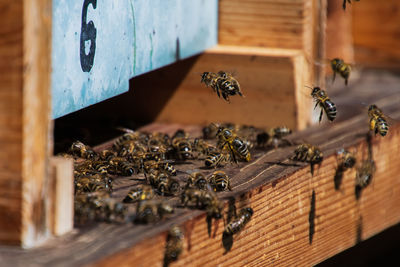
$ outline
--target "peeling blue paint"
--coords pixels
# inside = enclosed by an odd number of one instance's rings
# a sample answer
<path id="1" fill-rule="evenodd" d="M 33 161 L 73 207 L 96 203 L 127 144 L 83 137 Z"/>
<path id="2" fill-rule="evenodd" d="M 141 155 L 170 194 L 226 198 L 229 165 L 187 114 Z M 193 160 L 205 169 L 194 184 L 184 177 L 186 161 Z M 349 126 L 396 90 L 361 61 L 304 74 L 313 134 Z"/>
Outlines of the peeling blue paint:
<path id="1" fill-rule="evenodd" d="M 201 52 L 217 43 L 217 16 L 218 0 L 191 1 L 183 0 L 153 0 L 149 1 L 135 0 L 97 0 L 96 10 L 89 4 L 87 14 L 87 21 L 92 20 L 97 30 L 95 55 L 93 65 L 89 72 L 83 72 L 80 66 L 80 41 L 82 8 L 84 0 L 53 0 L 53 37 L 52 66 L 53 118 L 56 118 L 124 92 L 129 89 L 129 79 L 136 76 Z M 87 42 L 86 48 L 91 45 Z"/>

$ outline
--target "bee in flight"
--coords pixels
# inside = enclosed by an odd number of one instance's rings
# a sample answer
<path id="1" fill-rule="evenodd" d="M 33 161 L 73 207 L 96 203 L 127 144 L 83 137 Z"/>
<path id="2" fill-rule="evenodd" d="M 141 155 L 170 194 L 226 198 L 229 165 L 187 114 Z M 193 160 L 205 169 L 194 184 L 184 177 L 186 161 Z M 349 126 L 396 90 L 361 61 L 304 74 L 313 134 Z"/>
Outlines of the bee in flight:
<path id="1" fill-rule="evenodd" d="M 336 110 L 336 105 L 331 101 L 326 92 L 319 87 L 313 87 L 315 88 L 308 87 L 312 90 L 311 95 L 316 102 L 314 109 L 319 105 L 321 109 L 320 115 L 319 118 L 319 122 L 321 122 L 323 113 L 325 111 L 327 118 L 331 121 L 332 121 L 336 118 L 337 108 Z"/>
<path id="2" fill-rule="evenodd" d="M 348 80 L 351 72 L 351 68 L 350 64 L 343 62 L 345 61 L 339 58 L 335 58 L 330 61 L 331 67 L 333 71 L 333 81 L 335 80 L 336 74 L 339 74 L 344 80 L 345 78 L 345 85 L 349 84 L 348 83 Z"/>
<path id="3" fill-rule="evenodd" d="M 374 105 L 370 105 L 368 111 L 368 115 L 370 119 L 369 126 L 370 124 L 370 130 L 374 132 L 376 134 L 375 135 L 379 133 L 381 136 L 385 136 L 387 133 L 389 129 L 389 125 L 388 125 L 386 117 L 383 113 L 377 106 L 373 104 Z"/>
<path id="4" fill-rule="evenodd" d="M 202 75 L 201 82 L 205 83 L 207 87 L 211 87 L 217 94 L 219 98 L 222 94 L 222 97 L 228 102 L 230 103 L 229 96 L 239 95 L 243 97 L 241 90 L 240 85 L 236 79 L 232 74 L 224 71 L 219 71 L 218 73 L 208 72 L 204 72 Z"/>
<path id="5" fill-rule="evenodd" d="M 351 2 L 352 0 L 347 0 L 343 0 L 343 8 L 345 11 L 346 7 L 346 1 L 347 1 L 347 3 L 351 4 Z M 354 0 L 355 1 L 361 1 L 359 0 Z"/>

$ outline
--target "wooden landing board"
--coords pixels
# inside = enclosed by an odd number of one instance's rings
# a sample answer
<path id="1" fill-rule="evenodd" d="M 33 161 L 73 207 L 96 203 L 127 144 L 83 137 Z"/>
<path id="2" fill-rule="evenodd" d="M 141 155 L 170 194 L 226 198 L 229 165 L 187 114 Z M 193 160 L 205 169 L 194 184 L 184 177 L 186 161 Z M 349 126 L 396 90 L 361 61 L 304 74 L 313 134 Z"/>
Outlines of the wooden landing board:
<path id="1" fill-rule="evenodd" d="M 321 166 L 316 168 L 314 176 L 310 176 L 310 167 L 306 164 L 294 164 L 286 159 L 292 155 L 294 147 L 287 147 L 272 151 L 253 150 L 254 160 L 249 164 L 241 163 L 237 166 L 230 166 L 225 169 L 232 177 L 234 191 L 218 195 L 223 198 L 235 197 L 237 208 L 251 206 L 255 211 L 254 216 L 243 232 L 235 236 L 232 250 L 225 256 L 221 243 L 222 221 L 219 222 L 215 237 L 208 238 L 204 214 L 200 211 L 181 209 L 171 219 L 155 225 L 143 226 L 100 224 L 78 229 L 74 232 L 53 240 L 36 249 L 24 250 L 13 247 L 0 247 L 0 259 L 9 266 L 36 264 L 43 266 L 133 266 L 161 266 L 165 242 L 165 232 L 174 223 L 181 225 L 186 229 L 185 248 L 180 261 L 170 266 L 204 265 L 208 266 L 237 264 L 312 265 L 338 253 L 400 221 L 400 180 L 398 179 L 400 154 L 400 112 L 398 104 L 400 96 L 396 86 L 400 78 L 387 73 L 368 73 L 351 89 L 330 93 L 337 104 L 340 115 L 334 123 L 316 126 L 292 135 L 290 139 L 294 141 L 304 140 L 320 146 L 324 154 L 325 158 Z M 333 179 L 336 167 L 335 151 L 343 146 L 357 152 L 357 159 L 367 158 L 367 147 L 365 136 L 368 127 L 365 109 L 360 115 L 360 109 L 355 109 L 356 99 L 368 103 L 376 103 L 388 115 L 396 120 L 385 138 L 377 137 L 372 140 L 373 157 L 377 165 L 376 175 L 357 201 L 354 189 L 354 169 L 345 173 L 339 190 L 335 190 Z M 313 190 L 315 194 L 315 214 L 311 218 L 314 223 L 314 233 L 310 244 L 310 214 Z M 121 188 L 116 195 L 120 199 L 129 188 Z M 162 129 L 162 125 L 156 124 L 146 128 L 149 130 Z M 377 96 L 376 87 L 380 85 L 386 89 Z M 165 127 L 172 133 L 179 125 Z M 189 130 L 195 132 L 195 126 Z M 185 168 L 191 168 L 189 163 Z"/>
<path id="2" fill-rule="evenodd" d="M 131 114 L 133 120 L 140 121 L 146 121 L 189 124 L 204 124 L 217 121 L 228 121 L 243 124 L 250 124 L 261 127 L 269 127 L 279 125 L 285 125 L 294 129 L 303 129 L 310 124 L 311 118 L 310 100 L 309 96 L 310 90 L 305 85 L 311 86 L 311 74 L 303 54 L 300 50 L 280 49 L 272 49 L 237 46 L 218 46 L 197 57 L 145 76 L 132 80 L 133 89 L 122 105 L 126 105 L 126 114 Z M 231 104 L 218 97 L 214 91 L 200 82 L 202 73 L 206 71 L 217 72 L 221 70 L 232 72 L 239 82 L 245 97 L 236 96 L 230 97 Z"/>
<path id="3" fill-rule="evenodd" d="M 400 52 L 398 48 L 400 47 L 400 25 L 399 21 L 400 11 L 400 2 L 396 0 L 375 1 L 373 0 L 364 0 L 351 6 L 351 10 L 353 18 L 353 22 L 352 26 L 355 51 L 355 59 L 357 63 L 371 67 L 394 68 L 398 69 L 400 66 Z"/>

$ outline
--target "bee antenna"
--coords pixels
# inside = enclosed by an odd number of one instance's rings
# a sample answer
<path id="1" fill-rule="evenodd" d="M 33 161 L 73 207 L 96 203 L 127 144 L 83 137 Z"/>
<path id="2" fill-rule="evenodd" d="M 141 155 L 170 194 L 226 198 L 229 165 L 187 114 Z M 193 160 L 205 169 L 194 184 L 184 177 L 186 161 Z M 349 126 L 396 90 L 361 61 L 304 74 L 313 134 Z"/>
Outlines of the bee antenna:
<path id="1" fill-rule="evenodd" d="M 314 88 L 306 85 L 304 86 L 307 88 L 313 89 Z"/>

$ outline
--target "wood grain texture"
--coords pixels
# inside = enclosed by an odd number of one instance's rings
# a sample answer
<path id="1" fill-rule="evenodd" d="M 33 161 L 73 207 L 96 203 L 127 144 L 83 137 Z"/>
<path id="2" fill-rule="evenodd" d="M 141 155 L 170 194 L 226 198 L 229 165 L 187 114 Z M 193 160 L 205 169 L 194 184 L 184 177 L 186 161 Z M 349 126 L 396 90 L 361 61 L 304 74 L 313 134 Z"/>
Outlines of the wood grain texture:
<path id="1" fill-rule="evenodd" d="M 49 180 L 51 180 L 49 188 L 50 193 L 48 197 L 51 205 L 49 216 L 51 217 L 51 223 L 50 228 L 53 235 L 57 236 L 65 234 L 73 229 L 74 203 L 74 191 L 73 160 L 62 157 L 50 157 L 50 165 L 51 169 Z"/>
<path id="2" fill-rule="evenodd" d="M 309 90 L 303 85 L 310 85 L 311 74 L 303 54 L 300 50 L 280 49 L 272 49 L 237 46 L 217 46 L 189 62 L 185 62 L 179 65 L 157 71 L 151 75 L 132 80 L 133 91 L 131 103 L 126 105 L 130 108 L 126 111 L 139 120 L 146 120 L 160 122 L 191 124 L 203 124 L 218 121 L 229 121 L 244 124 L 250 124 L 261 127 L 284 125 L 296 129 L 303 129 L 310 124 L 311 117 L 310 104 L 310 98 L 302 96 L 309 94 Z M 233 72 L 240 84 L 245 97 L 233 96 L 230 104 L 217 96 L 213 90 L 200 83 L 201 75 L 204 71 L 217 72 L 223 70 Z M 162 97 L 167 94 L 168 98 L 163 102 Z M 173 86 L 170 92 L 166 89 Z M 153 92 L 158 92 L 156 98 Z"/>
<path id="3" fill-rule="evenodd" d="M 364 189 L 359 200 L 355 195 L 355 169 L 346 172 L 339 190 L 335 190 L 334 179 L 337 161 L 334 151 L 341 145 L 356 152 L 358 160 L 366 159 L 368 146 L 362 136 L 366 131 L 360 125 L 366 125 L 365 116 L 358 116 L 331 127 L 330 133 L 308 131 L 299 134 L 320 145 L 326 156 L 321 166 L 317 168 L 314 176 L 310 175 L 309 165 L 294 172 L 290 171 L 290 167 L 274 165 L 268 166 L 265 157 L 258 159 L 255 165 L 263 165 L 265 169 L 254 173 L 248 169 L 236 175 L 236 179 L 246 174 L 247 179 L 241 179 L 244 183 L 233 187 L 237 198 L 237 208 L 251 206 L 254 210 L 254 215 L 244 231 L 235 237 L 232 250 L 225 255 L 221 240 L 223 225 L 220 221 L 215 237 L 208 238 L 204 216 L 200 216 L 182 224 L 187 234 L 185 239 L 186 249 L 178 261 L 170 266 L 222 266 L 243 265 L 256 266 L 260 265 L 289 266 L 295 265 L 308 266 L 318 263 L 399 222 L 400 218 L 400 182 L 398 178 L 399 167 L 397 163 L 400 158 L 400 124 L 392 127 L 390 136 L 386 138 L 375 137 L 372 143 L 373 157 L 376 162 L 377 170 L 372 183 Z M 144 241 L 133 247 L 88 266 L 160 266 L 165 242 L 165 235 L 158 235 L 152 239 Z M 315 215 L 313 219 L 315 226 L 312 242 L 310 244 L 310 227 L 309 218 L 312 191 L 315 191 Z M 390 105 L 397 119 L 400 113 L 392 101 Z M 259 184 L 262 179 L 271 181 L 265 184 Z M 289 163 L 286 159 L 283 163 Z"/>
<path id="4" fill-rule="evenodd" d="M 399 49 L 400 43 L 400 25 L 399 21 L 400 11 L 400 2 L 395 0 L 378 1 L 370 0 L 363 0 L 362 2 L 353 4 L 351 8 L 353 19 L 352 27 L 355 50 L 355 58 L 357 63 L 368 66 L 375 67 L 396 68 L 400 68 L 400 53 Z"/>
<path id="5" fill-rule="evenodd" d="M 23 1 L 5 0 L 0 5 L 0 43 L 0 141 L 2 148 L 0 152 L 0 243 L 18 244 L 21 242 L 22 212 L 22 175 L 21 171 L 22 167 L 22 97 L 23 93 L 22 89 L 23 85 L 23 35 L 22 31 L 23 25 L 22 19 L 23 15 Z"/>
<path id="6" fill-rule="evenodd" d="M 1 126 L 0 141 L 3 147 L 0 158 L 3 163 L 0 168 L 0 177 L 2 188 L 6 193 L 1 194 L 0 206 L 0 242 L 18 244 L 29 247 L 35 244 L 46 230 L 45 214 L 46 206 L 45 200 L 46 196 L 45 181 L 47 174 L 48 158 L 51 152 L 50 129 L 50 58 L 51 6 L 48 0 L 38 1 L 5 1 L 0 5 L 1 19 L 0 63 L 1 111 L 0 122 Z"/>
<path id="7" fill-rule="evenodd" d="M 310 167 L 306 164 L 295 164 L 287 159 L 293 155 L 293 146 L 270 151 L 252 149 L 254 160 L 249 164 L 241 163 L 223 168 L 232 179 L 233 191 L 217 194 L 222 199 L 236 198 L 237 209 L 250 205 L 255 211 L 254 216 L 242 233 L 235 236 L 232 251 L 225 255 L 221 242 L 222 221 L 219 222 L 215 237 L 209 239 L 203 211 L 180 209 L 169 219 L 153 225 L 111 224 L 101 223 L 80 228 L 71 233 L 54 239 L 37 248 L 26 250 L 13 247 L 0 246 L 0 258 L 5 265 L 14 266 L 120 266 L 161 266 L 164 250 L 166 232 L 174 223 L 185 227 L 185 249 L 179 261 L 171 266 L 192 265 L 245 265 L 313 265 L 399 222 L 400 218 L 399 170 L 400 144 L 400 117 L 398 84 L 400 77 L 385 72 L 367 73 L 350 90 L 330 92 L 338 108 L 338 116 L 334 123 L 325 123 L 290 135 L 290 140 L 297 142 L 310 142 L 321 147 L 325 159 L 320 167 L 316 167 L 314 176 L 310 176 Z M 334 175 L 336 167 L 335 151 L 342 146 L 355 151 L 359 160 L 367 157 L 367 148 L 365 136 L 368 130 L 368 121 L 365 109 L 356 109 L 355 100 L 367 103 L 376 103 L 384 112 L 395 120 L 386 137 L 375 137 L 372 142 L 373 156 L 377 166 L 376 175 L 357 201 L 354 190 L 355 170 L 346 172 L 339 190 L 335 191 Z M 121 200 L 134 182 L 129 177 L 116 184 L 115 198 Z M 173 133 L 181 124 L 167 125 L 156 123 L 142 129 Z M 312 190 L 315 190 L 315 216 L 310 220 Z M 199 167 L 193 163 L 179 165 L 179 171 Z M 311 245 L 309 241 L 310 221 L 314 221 L 314 232 Z M 385 88 L 380 94 L 375 93 L 378 85 Z M 192 126 L 187 129 L 193 133 L 201 127 Z M 178 178 L 184 177 L 184 173 L 179 173 Z"/>
<path id="8" fill-rule="evenodd" d="M 278 48 L 299 49 L 304 51 L 309 64 L 313 64 L 314 60 L 320 57 L 324 48 L 324 30 L 326 18 L 326 12 L 323 10 L 326 5 L 326 0 L 297 0 L 279 1 L 267 0 L 257 1 L 249 0 L 245 1 L 233 0 L 223 0 L 219 2 L 219 44 L 226 45 L 234 45 L 255 46 L 271 48 Z M 319 81 L 323 75 L 323 68 L 315 68 L 315 81 Z"/>
<path id="9" fill-rule="evenodd" d="M 23 222 L 21 239 L 23 247 L 30 247 L 40 242 L 48 236 L 49 232 L 49 222 L 46 210 L 48 206 L 48 185 L 49 157 L 52 152 L 51 129 L 51 89 L 50 85 L 51 65 L 51 15 L 52 9 L 50 0 L 37 0 L 33 1 L 24 1 L 23 12 L 24 61 L 23 84 L 23 93 L 22 97 L 23 111 L 22 117 L 23 119 L 23 160 L 22 164 L 23 188 L 22 196 L 23 200 L 22 217 Z"/>

